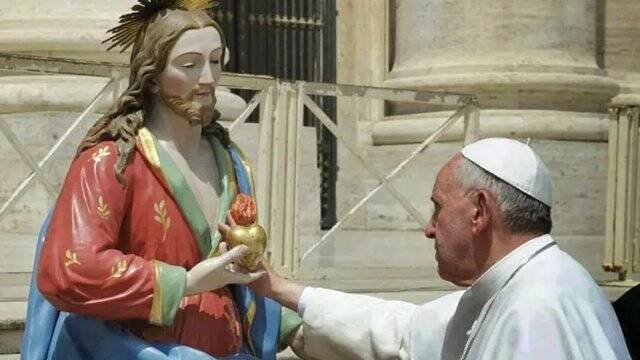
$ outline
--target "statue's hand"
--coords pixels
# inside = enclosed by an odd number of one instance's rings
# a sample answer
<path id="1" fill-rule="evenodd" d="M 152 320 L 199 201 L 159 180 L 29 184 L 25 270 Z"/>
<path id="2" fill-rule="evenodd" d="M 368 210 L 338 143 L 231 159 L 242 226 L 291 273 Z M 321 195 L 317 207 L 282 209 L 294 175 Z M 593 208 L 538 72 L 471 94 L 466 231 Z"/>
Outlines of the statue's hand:
<path id="1" fill-rule="evenodd" d="M 219 256 L 209 258 L 199 263 L 187 272 L 187 276 L 186 295 L 192 295 L 215 290 L 230 284 L 247 284 L 258 279 L 264 275 L 264 271 L 260 271 L 249 273 L 238 272 L 234 269 L 233 262 L 238 260 L 244 256 L 248 250 L 247 246 L 241 245 L 226 252 L 226 243 L 221 242 L 218 249 Z"/>

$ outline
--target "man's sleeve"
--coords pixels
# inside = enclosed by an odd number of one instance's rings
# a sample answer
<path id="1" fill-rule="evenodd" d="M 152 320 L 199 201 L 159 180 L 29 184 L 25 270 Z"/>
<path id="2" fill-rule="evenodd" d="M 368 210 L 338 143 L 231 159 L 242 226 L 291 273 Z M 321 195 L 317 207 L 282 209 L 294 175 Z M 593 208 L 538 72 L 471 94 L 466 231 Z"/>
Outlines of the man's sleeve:
<path id="1" fill-rule="evenodd" d="M 323 359 L 399 359 L 403 338 L 408 334 L 410 319 L 418 308 L 415 304 L 397 301 L 387 301 L 369 296 L 350 294 L 330 290 L 315 288 L 306 288 L 303 296 L 304 346 L 307 354 L 314 358 Z"/>
<path id="2" fill-rule="evenodd" d="M 124 253 L 117 249 L 121 234 L 121 227 L 131 206 L 132 176 L 126 176 L 126 186 L 116 180 L 114 167 L 117 157 L 117 150 L 112 143 L 103 143 L 81 154 L 72 164 L 56 204 L 45 239 L 38 271 L 38 286 L 43 295 L 54 305 L 61 310 L 95 316 L 104 319 L 146 319 L 158 325 L 170 325 L 184 293 L 186 282 L 186 272 L 184 268 Z"/>

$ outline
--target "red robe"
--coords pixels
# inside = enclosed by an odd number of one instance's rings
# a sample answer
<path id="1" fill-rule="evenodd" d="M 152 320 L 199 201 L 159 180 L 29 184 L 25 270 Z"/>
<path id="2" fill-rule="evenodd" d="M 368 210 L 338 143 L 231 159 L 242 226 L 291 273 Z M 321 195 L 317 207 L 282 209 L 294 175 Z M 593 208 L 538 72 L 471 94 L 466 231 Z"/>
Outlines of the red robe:
<path id="1" fill-rule="evenodd" d="M 183 297 L 187 271 L 204 257 L 178 205 L 141 150 L 137 148 L 124 174 L 125 184 L 117 182 L 114 167 L 118 157 L 114 142 L 103 142 L 85 151 L 72 163 L 54 209 L 42 251 L 38 275 L 38 286 L 43 295 L 58 308 L 65 311 L 85 314 L 108 320 L 116 320 L 137 335 L 148 340 L 173 342 L 194 347 L 215 356 L 227 355 L 239 352 L 242 346 L 242 331 L 238 313 L 229 290 L 225 288 L 195 296 Z M 170 272 L 173 283 L 159 281 Z"/>

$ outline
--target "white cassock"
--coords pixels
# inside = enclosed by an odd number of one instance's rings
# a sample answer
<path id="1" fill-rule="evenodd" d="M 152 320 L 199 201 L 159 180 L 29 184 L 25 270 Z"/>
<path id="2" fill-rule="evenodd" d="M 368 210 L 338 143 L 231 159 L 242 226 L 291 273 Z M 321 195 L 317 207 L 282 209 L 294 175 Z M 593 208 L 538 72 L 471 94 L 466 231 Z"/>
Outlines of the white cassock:
<path id="1" fill-rule="evenodd" d="M 304 335 L 305 349 L 310 356 L 320 359 L 476 359 L 489 360 L 512 359 L 538 359 L 549 360 L 572 359 L 630 359 L 619 324 L 609 301 L 585 269 L 566 253 L 560 250 L 548 234 L 527 242 L 499 261 L 466 290 L 455 292 L 420 306 L 398 301 L 386 301 L 371 297 L 315 288 L 306 288 L 298 306 L 304 321 Z"/>

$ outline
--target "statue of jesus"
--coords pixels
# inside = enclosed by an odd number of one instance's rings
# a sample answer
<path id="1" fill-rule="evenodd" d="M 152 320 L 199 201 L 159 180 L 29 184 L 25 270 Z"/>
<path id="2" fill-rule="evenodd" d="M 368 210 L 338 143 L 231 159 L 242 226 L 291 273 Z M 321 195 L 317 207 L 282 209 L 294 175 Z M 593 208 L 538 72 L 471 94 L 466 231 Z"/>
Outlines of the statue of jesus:
<path id="1" fill-rule="evenodd" d="M 139 0 L 132 13 L 124 15 L 109 40 L 124 50 L 132 45 L 129 86 L 111 110 L 99 120 L 82 140 L 53 210 L 42 231 L 43 240 L 34 272 L 38 290 L 32 286 L 23 352 L 28 358 L 123 358 L 162 359 L 174 356 L 189 359 L 248 356 L 271 360 L 300 323 L 300 319 L 269 299 L 257 297 L 244 285 L 260 277 L 260 273 L 238 272 L 228 265 L 246 255 L 247 247 L 239 246 L 227 251 L 217 228 L 225 219 L 233 202 L 245 204 L 255 213 L 255 195 L 249 162 L 217 120 L 215 88 L 220 79 L 226 46 L 220 27 L 206 12 L 209 1 L 187 0 Z M 256 222 L 255 215 L 232 221 Z"/>

